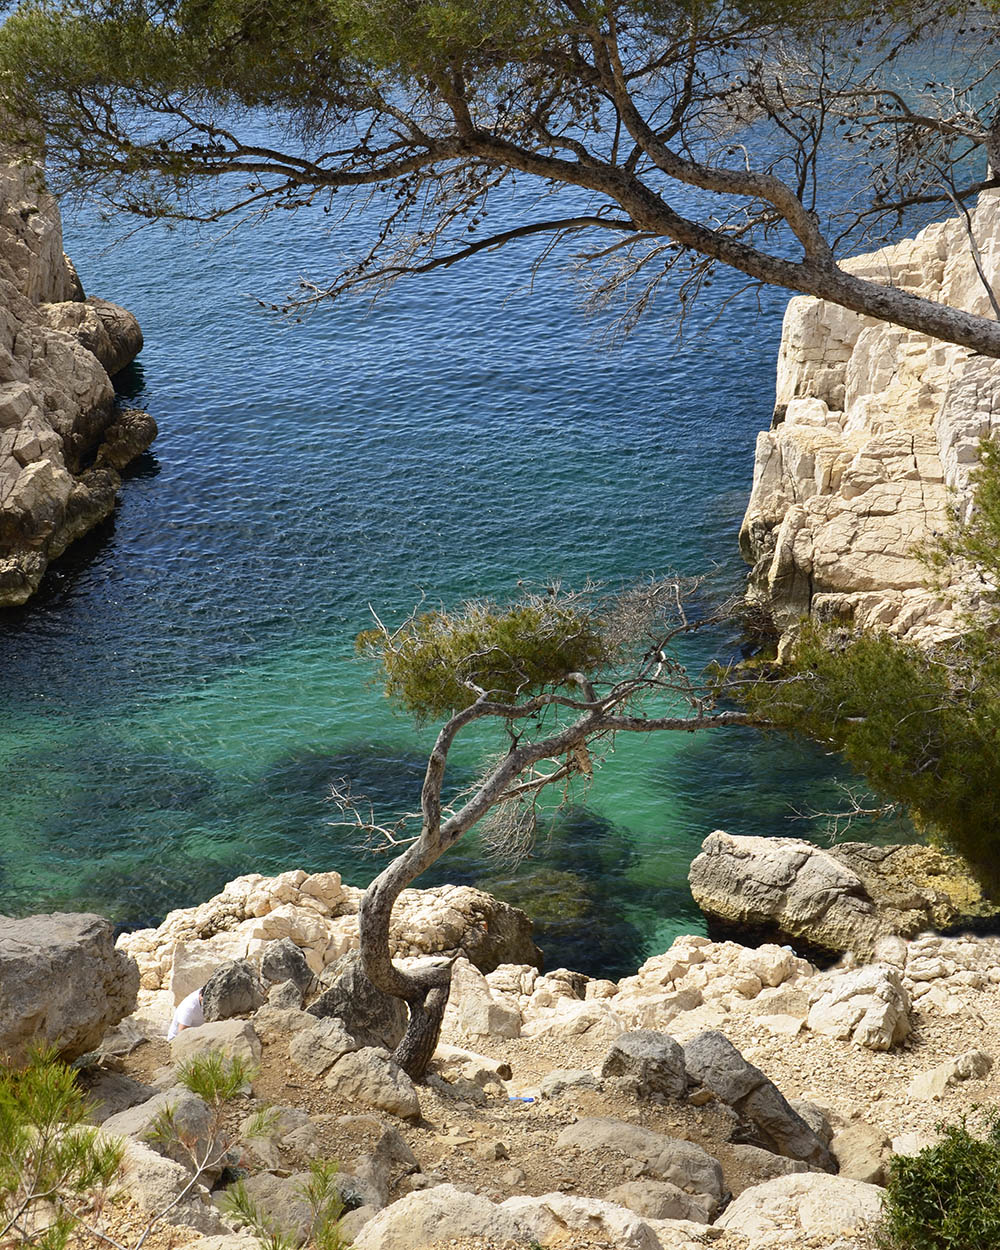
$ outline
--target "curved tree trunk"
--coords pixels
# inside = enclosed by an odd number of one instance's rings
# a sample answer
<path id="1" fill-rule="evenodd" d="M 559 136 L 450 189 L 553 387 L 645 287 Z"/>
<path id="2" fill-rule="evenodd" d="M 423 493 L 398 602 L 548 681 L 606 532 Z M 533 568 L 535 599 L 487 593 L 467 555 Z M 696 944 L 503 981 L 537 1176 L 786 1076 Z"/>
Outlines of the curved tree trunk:
<path id="1" fill-rule="evenodd" d="M 393 1055 L 395 1062 L 414 1080 L 424 1075 L 436 1048 L 450 991 L 452 967 L 451 961 L 414 974 L 404 972 L 393 964 L 389 948 L 389 930 L 392 908 L 400 892 L 439 856 L 443 847 L 436 847 L 425 831 L 417 841 L 374 880 L 365 892 L 359 912 L 360 951 L 366 976 L 382 991 L 406 1001 L 410 1019 L 405 1034 Z"/>
<path id="2" fill-rule="evenodd" d="M 443 726 L 428 762 L 421 799 L 424 822 L 420 836 L 370 884 L 362 900 L 359 916 L 360 953 L 366 975 L 377 988 L 408 1003 L 408 1029 L 392 1057 L 413 1080 L 423 1076 L 436 1048 L 451 985 L 452 961 L 448 960 L 413 974 L 395 967 L 390 954 L 389 932 L 392 909 L 401 891 L 430 866 L 508 792 L 527 767 L 546 759 L 558 759 L 599 732 L 651 732 L 755 724 L 755 718 L 743 712 L 700 713 L 692 717 L 651 717 L 618 715 L 614 709 L 635 695 L 635 682 L 626 681 L 601 704 L 592 702 L 583 704 L 551 695 L 540 696 L 517 706 L 494 703 L 482 697 Z M 489 715 L 512 721 L 532 715 L 555 701 L 582 713 L 578 719 L 539 741 L 513 746 L 457 811 L 451 812 L 443 822 L 440 796 L 448 750 L 457 733 L 472 720 Z M 548 782 L 566 774 L 558 769 L 549 774 Z"/>

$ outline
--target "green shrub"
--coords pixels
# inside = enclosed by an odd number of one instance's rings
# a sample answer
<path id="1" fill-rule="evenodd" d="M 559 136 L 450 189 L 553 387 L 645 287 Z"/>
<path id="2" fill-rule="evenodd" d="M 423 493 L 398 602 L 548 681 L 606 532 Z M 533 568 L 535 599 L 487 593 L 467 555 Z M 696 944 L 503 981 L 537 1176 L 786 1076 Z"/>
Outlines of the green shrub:
<path id="1" fill-rule="evenodd" d="M 836 748 L 863 775 L 876 795 L 885 796 L 906 812 L 921 833 L 963 856 L 989 894 L 1000 896 L 1000 818 L 995 797 L 1000 786 L 1000 548 L 1000 444 L 985 443 L 976 475 L 976 509 L 965 527 L 957 526 L 925 556 L 943 572 L 956 560 L 975 567 L 983 580 L 977 612 L 966 617 L 962 634 L 933 648 L 915 646 L 884 633 L 804 622 L 790 663 L 776 674 L 781 680 L 748 684 L 738 696 L 751 711 L 774 724 Z"/>
<path id="2" fill-rule="evenodd" d="M 212 1107 L 218 1109 L 246 1090 L 258 1074 L 258 1067 L 239 1055 L 225 1056 L 221 1050 L 210 1050 L 184 1061 L 178 1065 L 176 1075 L 177 1081 Z"/>
<path id="3" fill-rule="evenodd" d="M 959 1124 L 942 1127 L 943 1139 L 912 1157 L 897 1156 L 893 1159 L 887 1184 L 883 1220 L 878 1239 L 881 1250 L 983 1250 L 1000 1246 L 1000 1113 L 991 1113 L 984 1137 L 973 1136 L 964 1119 Z"/>
<path id="4" fill-rule="evenodd" d="M 99 1139 L 98 1130 L 85 1124 L 88 1108 L 71 1068 L 55 1059 L 50 1052 L 37 1052 L 24 1068 L 0 1067 L 0 1245 L 22 1244 L 41 1247 L 45 1250 L 62 1250 L 78 1221 L 74 1211 L 74 1200 L 101 1190 L 110 1183 L 121 1167 L 122 1144 Z"/>
<path id="5" fill-rule="evenodd" d="M 241 1181 L 228 1190 L 221 1201 L 223 1209 L 241 1220 L 255 1236 L 263 1250 L 294 1250 L 301 1245 L 310 1250 L 344 1250 L 348 1243 L 341 1233 L 339 1221 L 344 1209 L 337 1183 L 338 1164 L 330 1161 L 314 1160 L 310 1165 L 310 1179 L 297 1187 L 309 1208 L 309 1221 L 300 1238 L 295 1230 L 284 1228 L 268 1216 L 249 1194 Z"/>
<path id="6" fill-rule="evenodd" d="M 173 1105 L 166 1105 L 153 1119 L 146 1135 L 149 1140 L 165 1146 L 174 1158 L 177 1151 L 186 1156 L 180 1160 L 191 1168 L 197 1178 L 207 1170 L 215 1168 L 234 1157 L 230 1137 L 224 1130 L 224 1117 L 228 1106 L 237 1095 L 248 1090 L 258 1071 L 255 1066 L 240 1056 L 227 1056 L 218 1050 L 209 1050 L 177 1065 L 177 1082 L 200 1098 L 212 1111 L 211 1126 L 206 1139 L 200 1143 L 187 1137 L 177 1122 Z M 259 1113 L 257 1119 L 266 1118 L 266 1113 Z"/>

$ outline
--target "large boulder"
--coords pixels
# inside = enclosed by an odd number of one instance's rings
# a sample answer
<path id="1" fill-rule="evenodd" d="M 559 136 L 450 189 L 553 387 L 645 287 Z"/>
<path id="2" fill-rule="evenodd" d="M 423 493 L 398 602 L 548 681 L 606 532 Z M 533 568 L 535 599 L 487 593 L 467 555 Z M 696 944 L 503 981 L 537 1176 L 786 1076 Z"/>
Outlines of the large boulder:
<path id="1" fill-rule="evenodd" d="M 686 1194 L 697 1197 L 707 1220 L 713 1215 L 727 1195 L 721 1164 L 695 1143 L 669 1137 L 646 1128 L 609 1118 L 583 1117 L 562 1131 L 556 1141 L 556 1152 L 573 1150 L 592 1154 L 604 1161 L 609 1150 L 642 1163 L 646 1174 L 657 1180 L 668 1182 Z"/>
<path id="2" fill-rule="evenodd" d="M 705 1222 L 669 1218 L 664 1221 L 643 1219 L 633 1210 L 609 1201 L 563 1193 L 550 1193 L 538 1196 L 515 1196 L 504 1201 L 499 1209 L 516 1217 L 523 1230 L 523 1235 L 529 1245 L 564 1248 L 577 1245 L 582 1237 L 600 1239 L 599 1244 L 613 1246 L 620 1250 L 697 1250 L 705 1245 Z"/>
<path id="3" fill-rule="evenodd" d="M 453 965 L 448 1001 L 443 1019 L 442 1035 L 450 1041 L 474 1041 L 487 1037 L 518 1038 L 521 1034 L 521 1015 L 519 1010 L 494 993 L 487 978 L 465 958 L 458 958 Z"/>
<path id="4" fill-rule="evenodd" d="M 146 1101 L 107 1118 L 101 1127 L 106 1135 L 142 1142 L 158 1153 L 174 1161 L 203 1180 L 217 1177 L 228 1160 L 225 1142 L 220 1134 L 216 1115 L 204 1100 L 181 1085 L 175 1085 L 171 1089 L 157 1094 Z"/>
<path id="5" fill-rule="evenodd" d="M 844 1177 L 807 1172 L 778 1178 L 744 1190 L 716 1222 L 716 1227 L 745 1236 L 754 1244 L 772 1244 L 768 1238 L 791 1237 L 787 1244 L 801 1244 L 808 1238 L 838 1238 L 837 1245 L 857 1244 L 842 1239 L 854 1231 L 864 1235 L 869 1233 L 880 1218 L 884 1191 L 880 1187 Z"/>
<path id="6" fill-rule="evenodd" d="M 345 1053 L 327 1073 L 323 1083 L 341 1097 L 357 1105 L 369 1107 L 412 1120 L 420 1115 L 420 1106 L 416 1090 L 411 1079 L 390 1057 L 384 1049 L 371 1047 Z"/>
<path id="7" fill-rule="evenodd" d="M 910 938 L 931 928 L 946 931 L 990 928 L 1000 917 L 1000 908 L 988 899 L 960 860 L 931 846 L 870 846 L 863 843 L 842 843 L 826 851 L 796 838 L 741 838 L 718 830 L 706 838 L 689 871 L 691 893 L 715 930 L 746 942 L 747 934 L 772 938 L 827 957 L 848 952 L 868 961 L 880 940 L 891 934 Z"/>
<path id="8" fill-rule="evenodd" d="M 302 1246 L 306 1239 L 315 1214 L 307 1198 L 305 1191 L 310 1179 L 310 1174 L 301 1172 L 283 1176 L 274 1175 L 268 1171 L 249 1176 L 243 1182 L 245 1191 L 268 1226 L 294 1246 Z"/>
<path id="9" fill-rule="evenodd" d="M 394 1051 L 406 1031 L 408 1015 L 405 1003 L 377 988 L 365 974 L 359 952 L 351 952 L 329 967 L 323 976 L 324 992 L 309 1008 L 309 1013 L 319 1018 L 337 1017 L 359 1045 L 381 1047 Z"/>
<path id="10" fill-rule="evenodd" d="M 135 1010 L 140 975 L 134 960 L 114 948 L 112 924 L 106 919 L 92 914 L 57 913 L 17 919 L 0 917 L 0 1053 L 19 1063 L 33 1046 L 54 1047 L 61 1057 L 69 1060 L 97 1047 L 106 1031 Z"/>
<path id="11" fill-rule="evenodd" d="M 123 1170 L 114 1191 L 125 1196 L 143 1212 L 170 1226 L 178 1226 L 212 1236 L 231 1234 L 231 1227 L 212 1203 L 208 1190 L 200 1183 L 193 1183 L 190 1171 L 178 1163 L 156 1152 L 147 1143 L 127 1138 L 124 1142 Z"/>
<path id="12" fill-rule="evenodd" d="M 424 890 L 403 890 L 394 905 L 390 934 L 390 949 L 394 957 L 430 955 L 464 956 L 483 973 L 490 973 L 503 964 L 542 966 L 542 956 L 532 939 L 532 923 L 526 913 L 482 891 L 466 886 L 447 885 Z"/>
<path id="13" fill-rule="evenodd" d="M 346 1054 L 360 1048 L 360 1044 L 346 1029 L 342 1021 L 334 1016 L 316 1021 L 315 1027 L 302 1028 L 296 1031 L 289 1042 L 289 1058 L 292 1064 L 313 1076 L 321 1076 Z"/>
<path id="14" fill-rule="evenodd" d="M 657 1095 L 678 1100 L 686 1096 L 688 1084 L 683 1050 L 678 1042 L 666 1034 L 650 1030 L 638 1030 L 623 1034 L 614 1042 L 603 1063 L 601 1073 L 602 1078 L 615 1078 L 627 1090 L 639 1097 Z"/>
<path id="15" fill-rule="evenodd" d="M 241 1060 L 251 1072 L 259 1063 L 262 1051 L 261 1041 L 251 1022 L 237 1019 L 215 1021 L 183 1029 L 170 1042 L 172 1062 L 178 1064 L 209 1056 L 213 1053 L 221 1055 L 225 1060 Z"/>
<path id="16" fill-rule="evenodd" d="M 314 979 L 312 972 L 301 949 L 289 937 L 269 942 L 261 951 L 260 962 L 261 976 L 266 983 L 278 985 L 291 981 L 303 995 L 308 991 Z"/>
<path id="17" fill-rule="evenodd" d="M 236 1016 L 249 1015 L 263 1005 L 266 1000 L 266 991 L 254 967 L 249 960 L 236 960 L 219 967 L 204 985 L 202 996 L 202 1004 L 205 1022 L 215 1022 L 228 1020 Z"/>
<path id="18" fill-rule="evenodd" d="M 449 1183 L 409 1194 L 393 1203 L 366 1224 L 353 1242 L 355 1250 L 421 1250 L 426 1247 L 439 1244 L 446 1245 L 453 1239 L 476 1238 L 491 1239 L 502 1243 L 509 1240 L 523 1241 L 523 1228 L 517 1217 L 480 1195 L 460 1190 Z"/>
<path id="19" fill-rule="evenodd" d="M 765 1147 L 789 1158 L 801 1160 L 825 1171 L 836 1172 L 836 1161 L 828 1149 L 763 1072 L 747 1061 L 725 1036 L 718 1032 L 705 1031 L 684 1045 L 684 1056 L 688 1074 L 752 1124 Z"/>
<path id="20" fill-rule="evenodd" d="M 605 1195 L 607 1202 L 623 1206 L 645 1218 L 686 1220 L 705 1224 L 709 1222 L 713 1204 L 704 1196 L 688 1194 L 670 1182 L 646 1180 L 634 1180 L 616 1186 Z"/>
<path id="21" fill-rule="evenodd" d="M 1000 906 L 984 897 L 981 889 L 958 859 L 929 846 L 874 846 L 848 842 L 826 850 L 797 839 L 735 836 L 716 830 L 704 842 L 688 873 L 692 894 L 714 930 L 746 942 L 748 934 L 775 939 L 827 958 L 849 951 L 862 960 L 870 959 L 880 939 L 890 934 L 908 938 L 928 930 L 950 931 L 988 927 L 1000 920 Z"/>
<path id="22" fill-rule="evenodd" d="M 907 1038 L 911 1030 L 909 1014 L 911 1002 L 897 969 L 878 964 L 873 964 L 845 973 L 827 973 L 816 988 L 824 991 L 811 1006 L 807 1021 L 809 1030 L 845 1040 L 849 1038 L 858 1044 L 872 1050 L 886 1051 Z"/>
<path id="23" fill-rule="evenodd" d="M 694 900 L 712 922 L 721 922 L 720 928 L 737 927 L 746 941 L 747 930 L 768 936 L 780 936 L 790 943 L 830 953 L 872 948 L 880 932 L 878 912 L 859 876 L 835 859 L 832 854 L 798 839 L 758 837 L 737 837 L 718 830 L 706 838 L 688 873 Z"/>

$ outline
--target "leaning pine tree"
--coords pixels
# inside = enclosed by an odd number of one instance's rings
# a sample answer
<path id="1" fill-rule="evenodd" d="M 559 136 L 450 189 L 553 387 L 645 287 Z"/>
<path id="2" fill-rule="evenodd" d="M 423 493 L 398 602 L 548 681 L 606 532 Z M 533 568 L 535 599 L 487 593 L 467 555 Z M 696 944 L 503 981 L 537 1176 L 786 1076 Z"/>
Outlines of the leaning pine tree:
<path id="1" fill-rule="evenodd" d="M 451 980 L 450 963 L 410 972 L 397 967 L 390 956 L 389 929 L 393 905 L 401 891 L 487 816 L 503 850 L 514 856 L 530 844 L 541 795 L 556 786 L 564 796 L 574 778 L 589 778 L 619 734 L 685 731 L 763 723 L 757 713 L 718 708 L 714 684 L 698 686 L 671 653 L 672 643 L 708 622 L 686 618 L 678 583 L 660 583 L 596 605 L 580 597 L 552 594 L 530 595 L 510 607 L 475 601 L 455 613 L 439 610 L 416 613 L 394 632 L 380 625 L 359 637 L 358 648 L 377 659 L 387 694 L 421 721 L 445 718 L 429 756 L 420 797 L 419 826 L 406 847 L 367 888 L 360 910 L 360 948 L 366 974 L 378 988 L 407 1002 L 409 1027 L 393 1058 L 413 1078 L 423 1075 L 436 1047 Z M 496 727 L 501 747 L 472 786 L 446 802 L 449 753 L 462 732 L 486 722 Z M 398 829 L 380 829 L 371 821 L 367 827 L 397 844 L 406 838 Z M 664 624 L 664 606 L 672 608 L 673 623 Z"/>
<path id="2" fill-rule="evenodd" d="M 284 306 L 292 312 L 359 290 L 375 297 L 403 277 L 425 274 L 519 245 L 573 264 L 595 305 L 614 304 L 626 330 L 663 294 L 660 309 L 679 315 L 722 266 L 739 272 L 749 285 L 774 284 L 1000 358 L 997 320 L 852 271 L 842 258 L 902 233 L 931 213 L 965 215 L 978 193 L 1000 188 L 1000 64 L 993 0 L 908 0 L 544 0 L 8 0 L 0 1 L 12 13 L 0 28 L 0 150 L 44 140 L 53 185 L 102 199 L 109 214 L 233 224 L 281 210 L 312 215 L 317 233 L 332 235 L 328 273 L 312 276 Z"/>

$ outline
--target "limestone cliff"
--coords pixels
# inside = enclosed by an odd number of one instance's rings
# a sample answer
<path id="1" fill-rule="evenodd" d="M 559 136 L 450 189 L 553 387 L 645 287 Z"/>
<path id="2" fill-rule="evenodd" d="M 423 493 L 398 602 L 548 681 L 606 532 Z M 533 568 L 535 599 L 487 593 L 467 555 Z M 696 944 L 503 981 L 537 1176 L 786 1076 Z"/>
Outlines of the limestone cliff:
<path id="1" fill-rule="evenodd" d="M 758 435 L 753 488 L 741 534 L 741 549 L 752 567 L 751 594 L 769 606 L 780 630 L 787 631 L 803 614 L 879 627 L 928 645 L 956 632 L 955 606 L 976 590 L 959 569 L 948 586 L 933 590 L 918 550 L 948 526 L 951 506 L 967 512 L 970 500 L 969 473 L 976 463 L 979 441 L 1000 427 L 1000 363 L 809 297 L 795 297 L 786 310 L 778 364 L 775 413 L 771 429 Z M 929 226 L 913 239 L 849 261 L 844 268 L 986 316 L 991 315 L 988 294 L 976 270 L 967 222 L 954 219 Z M 986 277 L 995 287 L 1000 276 L 1000 195 L 983 194 L 971 216 L 971 229 Z"/>
<path id="2" fill-rule="evenodd" d="M 131 314 L 100 299 L 86 299 L 71 262 L 63 255 L 61 223 L 57 203 L 46 191 L 39 168 L 22 162 L 5 163 L 0 151 L 0 607 L 23 603 L 38 587 L 48 562 L 113 511 L 121 469 L 152 442 L 157 428 L 147 413 L 116 411 L 110 376 L 130 362 L 142 347 L 141 331 Z"/>

